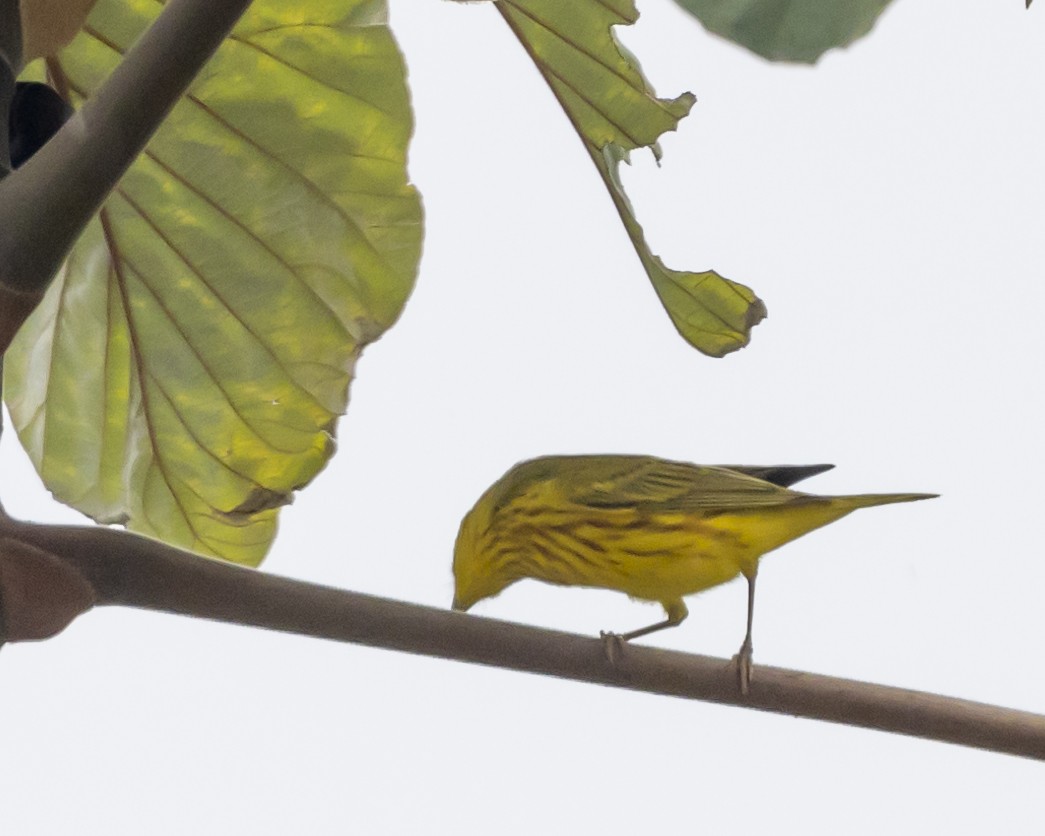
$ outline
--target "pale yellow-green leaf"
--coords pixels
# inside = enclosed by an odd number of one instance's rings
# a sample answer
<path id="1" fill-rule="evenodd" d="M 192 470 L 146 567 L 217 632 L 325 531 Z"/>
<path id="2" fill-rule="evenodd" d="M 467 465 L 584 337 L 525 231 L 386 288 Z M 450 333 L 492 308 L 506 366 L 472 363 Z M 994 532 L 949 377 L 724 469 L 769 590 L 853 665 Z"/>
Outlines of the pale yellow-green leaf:
<path id="1" fill-rule="evenodd" d="M 649 278 L 679 332 L 690 344 L 708 355 L 720 357 L 749 343 L 751 329 L 766 316 L 765 306 L 750 289 L 710 271 L 696 272 L 670 270 L 649 248 L 619 179 L 619 166 L 633 150 L 647 146 L 659 157 L 658 138 L 666 131 L 674 130 L 695 102 L 688 92 L 674 99 L 658 99 L 641 72 L 637 60 L 620 45 L 610 27 L 634 23 L 639 17 L 632 0 L 498 0 L 497 8 L 534 61 L 583 140 L 610 193 Z"/>
<path id="2" fill-rule="evenodd" d="M 403 62 L 386 23 L 385 0 L 326 0 L 301 4 L 256 0 L 88 227 L 50 290 L 7 354 L 5 394 L 20 437 L 46 484 L 57 497 L 101 521 L 126 522 L 130 528 L 200 552 L 257 565 L 274 536 L 278 508 L 313 478 L 333 454 L 336 419 L 346 408 L 350 380 L 359 351 L 395 322 L 413 286 L 423 237 L 420 198 L 406 178 L 406 154 L 412 123 Z M 79 103 L 101 83 L 162 6 L 154 0 L 100 0 L 83 31 L 49 68 L 59 71 L 52 81 Z"/>

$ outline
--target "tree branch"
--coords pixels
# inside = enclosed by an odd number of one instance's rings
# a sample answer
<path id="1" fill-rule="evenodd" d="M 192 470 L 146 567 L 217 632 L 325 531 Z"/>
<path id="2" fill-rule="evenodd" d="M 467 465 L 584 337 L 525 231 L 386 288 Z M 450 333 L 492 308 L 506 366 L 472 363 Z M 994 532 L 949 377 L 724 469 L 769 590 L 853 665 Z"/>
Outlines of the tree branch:
<path id="1" fill-rule="evenodd" d="M 0 601 L 7 610 L 8 594 L 5 542 L 19 544 L 19 559 L 44 553 L 75 570 L 76 578 L 63 578 L 64 600 L 75 601 L 81 612 L 92 604 L 137 607 L 552 676 L 653 693 L 707 701 L 897 733 L 1045 760 L 1045 717 L 937 695 L 763 666 L 755 667 L 749 696 L 740 695 L 734 664 L 728 660 L 626 644 L 611 662 L 602 640 L 477 617 L 293 580 L 204 558 L 121 531 L 97 527 L 60 527 L 22 523 L 1 515 L 0 526 Z M 49 563 L 44 574 L 53 586 L 56 568 Z M 92 591 L 93 599 L 79 586 L 82 579 Z M 51 623 L 56 620 L 37 617 L 32 624 Z"/>
<path id="2" fill-rule="evenodd" d="M 173 106 L 249 5 L 249 0 L 170 0 L 156 21 L 127 54 L 102 87 L 31 160 L 0 183 L 0 351 L 5 350 L 18 327 L 35 306 L 79 234 Z M 11 0 L 0 0 L 4 9 Z"/>
<path id="3" fill-rule="evenodd" d="M 6 177 L 10 170 L 9 142 L 8 131 L 9 110 L 14 90 L 15 81 L 22 59 L 20 12 L 18 0 L 0 0 L 0 182 Z"/>

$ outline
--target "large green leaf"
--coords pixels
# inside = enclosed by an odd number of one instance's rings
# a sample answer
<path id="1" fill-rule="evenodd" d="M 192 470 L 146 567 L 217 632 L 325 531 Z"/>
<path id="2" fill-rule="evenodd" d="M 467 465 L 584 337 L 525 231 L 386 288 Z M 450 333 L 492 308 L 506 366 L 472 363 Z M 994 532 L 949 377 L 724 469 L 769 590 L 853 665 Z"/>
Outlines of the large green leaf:
<path id="1" fill-rule="evenodd" d="M 708 30 L 735 42 L 768 59 L 782 61 L 815 63 L 823 53 L 830 49 L 847 45 L 867 34 L 891 0 L 751 0 L 674 0 L 682 7 L 697 17 Z"/>
<path id="2" fill-rule="evenodd" d="M 188 548 L 248 564 L 259 563 L 274 536 L 277 510 L 316 475 L 333 453 L 335 421 L 345 408 L 355 361 L 361 350 L 396 320 L 412 288 L 420 253 L 422 215 L 419 196 L 407 180 L 405 158 L 412 124 L 403 63 L 386 23 L 386 0 L 316 0 L 307 4 L 257 0 L 90 224 L 42 303 L 7 354 L 5 393 L 20 438 L 53 494 L 101 522 L 115 522 Z M 156 0 L 101 0 L 73 44 L 48 65 L 54 82 L 78 102 L 92 93 L 162 7 Z"/>
<path id="3" fill-rule="evenodd" d="M 634 23 L 639 17 L 632 0 L 499 0 L 497 8 L 529 53 L 579 133 L 608 188 L 641 261 L 672 320 L 682 336 L 697 349 L 712 356 L 722 356 L 748 344 L 751 328 L 765 317 L 765 307 L 750 289 L 710 271 L 696 273 L 671 270 L 651 252 L 620 182 L 618 168 L 632 150 L 648 146 L 659 159 L 658 137 L 666 131 L 674 130 L 696 100 L 688 93 L 673 99 L 657 99 L 635 60 L 614 38 L 611 26 Z"/>

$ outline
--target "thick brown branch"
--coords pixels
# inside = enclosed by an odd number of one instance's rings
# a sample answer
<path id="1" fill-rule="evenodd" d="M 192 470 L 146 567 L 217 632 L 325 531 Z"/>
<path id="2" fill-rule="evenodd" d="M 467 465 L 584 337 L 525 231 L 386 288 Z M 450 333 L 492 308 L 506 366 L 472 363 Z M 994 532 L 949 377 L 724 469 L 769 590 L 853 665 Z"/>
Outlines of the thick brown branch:
<path id="1" fill-rule="evenodd" d="M 292 580 L 197 557 L 159 543 L 112 529 L 30 525 L 0 518 L 0 536 L 54 555 L 77 569 L 93 588 L 97 603 L 145 608 L 258 627 L 661 694 L 708 701 L 898 733 L 1045 760 L 1045 717 L 936 695 L 768 667 L 755 667 L 749 696 L 740 696 L 735 668 L 731 661 L 633 645 L 624 646 L 611 662 L 602 640 L 476 617 Z"/>
<path id="2" fill-rule="evenodd" d="M 0 287 L 10 298 L 0 299 L 0 350 L 5 350 L 22 320 L 38 301 L 80 232 L 173 106 L 249 4 L 249 0 L 170 0 L 150 29 L 145 32 L 98 91 L 32 159 L 0 183 Z"/>
<path id="3" fill-rule="evenodd" d="M 20 24 L 19 3 L 15 0 L 0 0 L 0 181 L 9 173 L 10 167 L 8 140 L 9 127 L 8 122 L 10 105 L 14 89 L 15 80 L 22 60 L 21 29 Z"/>

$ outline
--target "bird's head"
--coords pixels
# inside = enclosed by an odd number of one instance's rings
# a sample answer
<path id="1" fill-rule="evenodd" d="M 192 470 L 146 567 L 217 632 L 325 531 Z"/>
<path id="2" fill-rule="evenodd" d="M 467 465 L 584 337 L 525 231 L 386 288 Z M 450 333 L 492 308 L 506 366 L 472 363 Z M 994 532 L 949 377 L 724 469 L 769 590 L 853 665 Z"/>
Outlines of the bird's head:
<path id="1" fill-rule="evenodd" d="M 490 486 L 464 518 L 456 541 L 453 565 L 455 580 L 454 609 L 465 611 L 483 599 L 494 596 L 516 581 L 534 574 L 524 571 L 521 561 L 528 553 L 527 540 L 513 521 L 519 508 L 538 504 L 533 497 L 534 492 L 540 492 L 561 468 L 562 457 L 549 456 L 523 462 L 515 466 Z"/>
<path id="2" fill-rule="evenodd" d="M 491 530 L 493 519 L 493 504 L 485 495 L 463 519 L 455 545 L 453 564 L 455 592 L 452 606 L 454 610 L 466 611 L 483 599 L 496 595 L 515 580 L 508 572 L 511 563 L 510 556 Z"/>

